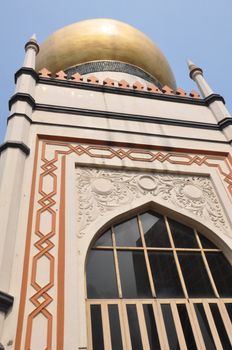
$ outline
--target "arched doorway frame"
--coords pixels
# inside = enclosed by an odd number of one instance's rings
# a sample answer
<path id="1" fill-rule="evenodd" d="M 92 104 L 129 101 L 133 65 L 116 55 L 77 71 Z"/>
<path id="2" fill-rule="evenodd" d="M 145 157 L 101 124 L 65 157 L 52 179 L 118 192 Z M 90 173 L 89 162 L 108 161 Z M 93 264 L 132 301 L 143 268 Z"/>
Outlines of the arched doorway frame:
<path id="1" fill-rule="evenodd" d="M 41 239 L 34 230 L 40 229 L 43 238 L 47 233 L 40 224 L 42 215 L 52 214 L 52 236 L 56 241 L 55 248 L 62 250 L 65 231 L 70 234 L 66 224 L 69 219 L 69 213 L 73 214 L 74 226 L 76 225 L 75 214 L 69 207 L 76 203 L 70 199 L 70 192 L 74 193 L 75 180 L 71 184 L 70 177 L 74 174 L 75 163 L 91 166 L 105 166 L 107 158 L 107 167 L 122 167 L 131 170 L 161 171 L 179 174 L 203 175 L 212 178 L 223 208 L 228 217 L 231 212 L 232 195 L 231 174 L 231 156 L 227 153 L 209 151 L 167 148 L 158 147 L 154 146 L 148 150 L 136 144 L 128 145 L 112 142 L 103 144 L 96 141 L 88 146 L 88 140 L 54 138 L 50 139 L 45 136 L 39 136 L 36 146 L 30 206 L 28 226 L 23 220 L 26 234 L 21 243 L 26 245 L 23 276 L 24 283 L 20 300 L 18 326 L 16 345 L 17 350 L 21 348 L 21 342 L 30 344 L 32 335 L 36 337 L 38 327 L 31 327 L 36 317 L 42 314 L 46 316 L 46 320 L 54 325 L 45 335 L 44 339 L 49 343 L 56 338 L 61 350 L 64 337 L 64 314 L 68 314 L 70 310 L 77 309 L 73 304 L 73 300 L 64 301 L 63 295 L 70 296 L 64 288 L 65 283 L 69 286 L 73 279 L 67 279 L 68 285 L 65 280 L 68 272 L 64 271 L 63 265 L 66 259 L 64 250 L 58 256 L 57 251 L 51 250 L 51 259 L 46 259 L 50 268 L 54 267 L 59 269 L 59 279 L 51 282 L 46 288 L 46 292 L 52 302 L 48 313 L 46 301 L 40 300 L 33 306 L 30 298 L 37 298 L 39 292 L 44 293 L 44 282 L 35 288 L 36 274 L 29 275 L 30 271 L 33 262 L 38 268 L 41 258 L 45 258 L 46 248 L 40 247 L 42 254 L 38 256 L 38 248 L 37 244 Z M 28 212 L 29 201 L 24 200 L 22 204 L 22 212 Z M 72 242 L 77 249 L 77 255 L 79 260 L 78 245 L 74 231 Z M 82 337 L 82 328 L 87 326 L 81 323 L 78 329 L 78 338 Z M 67 195 L 66 209 L 62 204 L 64 191 Z M 65 325 L 76 334 L 76 327 L 70 327 L 72 320 Z M 65 215 L 66 223 L 60 229 L 61 219 Z M 32 158 L 28 165 L 30 172 L 33 169 Z M 77 338 L 73 337 L 73 346 L 77 346 Z M 66 179 L 71 185 L 71 190 L 67 188 Z M 48 186 L 43 190 L 42 185 L 47 182 Z M 66 164 L 71 167 L 67 172 Z M 70 331 L 67 338 L 69 342 L 71 331 Z M 83 342 L 78 342 L 78 346 L 82 346 Z M 49 236 L 46 243 L 51 243 Z M 59 303 L 54 302 L 58 297 Z M 17 322 L 13 320 L 15 327 Z M 72 295 L 72 299 L 77 297 Z M 47 323 L 44 327 L 48 327 Z"/>
<path id="2" fill-rule="evenodd" d="M 132 206 L 122 209 L 118 212 L 112 211 L 106 217 L 97 219 L 93 224 L 88 227 L 88 238 L 79 240 L 78 250 L 82 252 L 78 259 L 80 268 L 77 279 L 80 281 L 86 274 L 85 272 L 86 268 L 86 264 L 88 257 L 88 253 L 94 241 L 106 230 L 113 225 L 129 219 L 138 213 L 148 211 L 152 211 L 157 212 L 163 215 L 176 220 L 197 230 L 203 235 L 210 240 L 217 246 L 220 248 L 230 262 L 232 261 L 232 257 L 231 250 L 229 246 L 229 241 L 227 236 L 222 237 L 222 234 L 215 231 L 212 227 L 208 227 L 199 221 L 189 215 L 181 214 L 170 206 L 164 205 L 159 201 L 158 203 L 147 199 L 142 199 Z M 87 324 L 86 313 L 86 281 L 83 281 L 83 288 L 79 288 L 80 295 L 78 292 L 79 307 L 78 305 L 80 320 L 80 324 Z M 87 338 L 86 329 L 82 328 L 82 344 L 87 344 Z"/>

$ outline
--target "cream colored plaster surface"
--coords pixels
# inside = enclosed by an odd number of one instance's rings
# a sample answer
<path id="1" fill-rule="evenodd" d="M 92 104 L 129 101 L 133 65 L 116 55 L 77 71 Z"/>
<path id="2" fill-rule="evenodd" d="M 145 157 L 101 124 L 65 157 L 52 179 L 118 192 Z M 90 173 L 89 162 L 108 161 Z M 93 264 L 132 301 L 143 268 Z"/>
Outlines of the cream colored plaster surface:
<path id="1" fill-rule="evenodd" d="M 224 183 L 215 169 L 204 165 L 200 167 L 196 165 L 187 166 L 155 162 L 144 162 L 118 158 L 108 159 L 92 158 L 87 155 L 70 154 L 66 157 L 67 161 L 66 172 L 66 206 L 65 211 L 66 225 L 65 240 L 66 246 L 65 277 L 66 281 L 65 300 L 65 348 L 82 347 L 86 346 L 85 279 L 84 275 L 86 254 L 93 239 L 109 224 L 128 217 L 134 213 L 138 208 L 151 209 L 159 211 L 185 223 L 196 227 L 216 244 L 223 249 L 227 257 L 231 258 L 230 244 L 232 249 L 230 233 L 223 232 L 225 226 L 231 227 L 231 217 L 232 205 Z M 26 164 L 21 200 L 15 254 L 10 289 L 10 293 L 16 297 L 13 312 L 7 317 L 4 327 L 3 340 L 5 345 L 10 339 L 14 340 L 17 321 L 17 314 L 20 292 L 25 243 L 26 237 L 27 215 L 29 207 L 30 188 L 33 163 L 33 154 L 35 147 L 35 131 L 43 134 L 44 128 L 32 125 L 29 143 L 32 153 Z M 80 185 L 77 179 L 77 173 L 80 169 L 85 172 L 87 168 L 81 166 L 86 166 L 97 171 L 97 177 L 91 173 L 85 180 L 90 186 L 83 192 L 85 196 L 91 195 L 88 204 L 98 196 L 105 203 L 112 190 L 111 179 L 122 173 L 124 178 L 126 177 L 127 191 L 131 191 L 131 183 L 133 175 L 136 185 L 133 199 L 128 204 L 128 198 L 123 202 L 104 212 L 104 215 L 99 214 L 99 208 L 94 207 L 92 215 L 97 215 L 96 219 L 91 221 L 85 234 L 77 234 L 81 227 L 78 217 L 78 189 Z M 22 345 L 25 341 L 25 328 L 28 314 L 35 309 L 29 298 L 35 294 L 35 290 L 30 284 L 32 269 L 32 257 L 38 253 L 38 249 L 32 245 L 40 238 L 34 234 L 36 211 L 41 207 L 38 201 L 41 197 L 38 193 L 39 179 L 37 175 L 36 186 L 36 196 L 34 200 L 35 207 L 32 225 L 32 237 L 28 281 Z M 50 239 L 55 245 L 51 252 L 55 259 L 55 274 L 54 287 L 49 290 L 49 295 L 54 299 L 46 309 L 53 315 L 53 349 L 56 349 L 56 329 L 57 277 L 58 235 Z M 45 343 L 46 324 L 41 316 L 37 316 L 33 324 L 32 335 L 32 348 L 43 347 Z M 36 281 L 41 285 L 47 284 L 48 278 L 48 261 L 43 257 L 37 265 Z M 165 193 L 155 194 L 156 187 L 159 182 L 165 180 L 166 186 L 168 177 L 172 185 L 170 189 L 171 196 L 168 200 L 161 196 Z M 58 168 L 55 172 L 57 176 L 57 194 L 54 198 L 56 202 L 52 209 L 59 214 L 60 196 L 60 166 L 61 156 L 59 156 L 57 163 Z M 45 214 L 41 221 L 40 230 L 44 233 L 51 229 L 51 221 Z M 65 146 L 56 145 L 47 147 L 46 158 L 53 159 L 55 149 L 66 150 Z M 47 194 L 52 189 L 52 179 L 47 175 L 42 187 Z M 202 216 L 194 214 L 194 207 L 196 203 L 201 203 Z M 74 130 L 72 135 L 70 128 L 68 136 L 80 137 L 84 135 Z M 47 133 L 54 134 L 59 128 L 48 128 Z M 211 209 L 218 219 L 214 225 L 210 210 Z M 43 162 L 38 161 L 37 174 L 41 173 L 42 169 L 40 168 Z M 102 179 L 103 172 L 111 175 L 106 179 Z M 81 191 L 85 189 L 86 184 L 82 183 Z M 41 141 L 38 152 L 41 154 Z M 59 228 L 57 221 L 56 232 Z"/>
<path id="2" fill-rule="evenodd" d="M 9 120 L 6 134 L 5 139 L 5 141 L 9 141 L 10 140 L 14 141 L 23 142 L 24 144 L 27 143 L 28 135 L 29 137 L 30 122 L 21 116 L 19 115 L 20 116 L 15 116 L 15 117 Z"/>
<path id="3" fill-rule="evenodd" d="M 91 128 L 89 129 L 83 129 L 64 127 L 41 125 L 31 125 L 31 131 L 36 134 L 48 135 L 53 135 L 59 137 L 61 136 L 75 138 L 82 138 L 95 140 L 99 140 L 111 142 L 123 142 L 128 143 L 128 135 L 130 143 L 134 143 L 136 149 L 136 144 L 140 145 L 142 144 L 149 147 L 152 145 L 163 147 L 171 147 L 188 149 L 205 150 L 227 152 L 231 152 L 231 146 L 228 144 L 221 144 L 210 142 L 203 142 L 199 140 L 195 141 L 193 140 L 169 138 L 165 138 L 161 136 L 153 135 L 147 136 L 143 135 L 120 133 L 115 132 L 99 131 Z"/>
<path id="4" fill-rule="evenodd" d="M 34 155 L 32 151 L 33 155 L 26 160 L 23 181 L 20 182 L 20 186 L 22 189 L 21 199 L 19 201 L 19 205 L 20 209 L 19 214 L 19 219 L 17 227 L 16 236 L 16 240 L 15 249 L 13 255 L 13 264 L 11 272 L 10 281 L 9 293 L 14 296 L 14 302 L 12 311 L 7 316 L 4 323 L 4 328 L 2 338 L 2 342 L 5 346 L 10 341 L 14 342 L 13 343 L 12 347 L 8 346 L 9 350 L 13 349 L 15 340 L 17 324 L 18 320 L 18 311 L 20 299 L 21 288 L 23 267 L 25 250 L 26 238 L 28 216 L 24 213 L 28 213 L 29 207 L 30 195 L 32 176 L 32 172 L 34 160 Z M 31 149 L 34 150 L 35 143 L 34 145 L 35 138 L 33 137 L 29 142 Z"/>
<path id="5" fill-rule="evenodd" d="M 35 88 L 35 82 L 30 75 L 26 75 L 26 74 L 24 75 L 19 77 L 17 81 L 16 90 L 15 92 L 28 93 L 29 91 L 32 96 L 33 96 Z"/>
<path id="6" fill-rule="evenodd" d="M 103 111 L 110 111 L 120 113 L 143 115 L 192 121 L 198 121 L 208 123 L 216 123 L 215 118 L 210 109 L 204 106 L 194 105 L 146 98 L 140 98 L 132 96 L 112 94 L 88 90 L 53 86 L 52 85 L 38 84 L 36 88 L 35 97 L 36 103 L 77 108 L 91 109 Z"/>
<path id="7" fill-rule="evenodd" d="M 56 127 L 56 124 L 61 124 L 60 127 L 63 131 L 65 126 L 80 128 L 89 128 L 103 130 L 110 136 L 111 133 L 120 135 L 120 133 L 141 134 L 139 135 L 145 134 L 149 137 L 155 135 L 163 137 L 167 136 L 170 137 L 179 137 L 209 140 L 214 140 L 225 142 L 226 140 L 224 134 L 218 130 L 213 130 L 193 128 L 181 126 L 177 126 L 147 122 L 145 121 L 137 121 L 121 119 L 113 119 L 102 117 L 98 117 L 90 116 L 54 113 L 49 112 L 35 111 L 33 114 L 33 121 L 39 122 L 50 123 Z M 52 125 L 48 127 L 52 128 Z"/>

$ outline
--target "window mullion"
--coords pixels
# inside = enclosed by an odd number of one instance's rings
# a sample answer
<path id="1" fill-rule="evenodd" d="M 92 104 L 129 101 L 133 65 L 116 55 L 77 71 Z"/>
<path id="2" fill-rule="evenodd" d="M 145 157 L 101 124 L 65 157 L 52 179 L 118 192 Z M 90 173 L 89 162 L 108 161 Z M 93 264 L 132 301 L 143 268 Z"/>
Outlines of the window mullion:
<path id="1" fill-rule="evenodd" d="M 184 292 L 185 298 L 188 298 L 188 294 L 186 286 L 182 272 L 179 261 L 175 247 L 171 232 L 171 230 L 166 216 L 164 216 L 166 226 L 168 234 L 173 252 L 174 258 L 176 265 L 180 280 L 182 287 Z"/>
<path id="2" fill-rule="evenodd" d="M 215 325 L 213 317 L 208 303 L 205 299 L 203 302 L 203 305 L 204 309 L 208 322 L 213 338 L 217 350 L 223 350 L 220 339 L 218 334 L 216 325 Z"/>
<path id="3" fill-rule="evenodd" d="M 138 215 L 137 220 L 138 218 L 138 223 L 141 237 L 142 243 L 144 249 L 144 253 L 146 265 L 148 273 L 149 280 L 152 293 L 152 296 L 155 297 L 156 297 L 156 294 L 155 287 L 152 275 L 149 259 L 147 249 L 145 240 L 144 235 L 143 229 L 140 218 Z"/>
<path id="4" fill-rule="evenodd" d="M 115 266 L 116 276 L 117 283 L 118 289 L 119 298 L 122 298 L 122 291 L 120 275 L 118 260 L 116 246 L 115 235 L 114 231 L 113 226 L 111 228 L 112 234 L 113 250 Z"/>
<path id="5" fill-rule="evenodd" d="M 187 347 L 183 331 L 179 316 L 179 315 L 176 304 L 174 300 L 171 300 L 170 304 L 172 313 L 173 319 L 175 325 L 177 336 L 179 342 L 180 348 L 182 350 L 187 350 Z"/>
<path id="6" fill-rule="evenodd" d="M 201 250 L 201 255 L 204 262 L 205 267 L 210 281 L 211 285 L 216 296 L 218 298 L 220 297 L 216 286 L 212 275 L 206 258 L 202 245 L 196 230 L 194 230 L 195 232 L 196 238 L 199 246 Z"/>
<path id="7" fill-rule="evenodd" d="M 219 300 L 217 304 L 218 304 L 218 306 L 223 322 L 227 332 L 229 339 L 232 347 L 232 324 L 229 317 L 227 312 L 226 307 L 222 300 Z"/>

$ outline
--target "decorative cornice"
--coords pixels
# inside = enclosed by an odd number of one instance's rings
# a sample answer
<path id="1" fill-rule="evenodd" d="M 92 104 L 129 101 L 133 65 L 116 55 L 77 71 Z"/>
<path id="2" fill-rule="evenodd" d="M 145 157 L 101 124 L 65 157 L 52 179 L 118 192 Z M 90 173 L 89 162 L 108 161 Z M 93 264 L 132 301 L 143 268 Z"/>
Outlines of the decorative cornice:
<path id="1" fill-rule="evenodd" d="M 12 306 L 14 301 L 14 297 L 13 297 L 10 295 L 4 292 L 0 291 L 0 311 L 4 313 L 7 313 L 10 309 Z"/>
<path id="2" fill-rule="evenodd" d="M 27 114 L 23 113 L 14 113 L 10 115 L 7 119 L 7 124 L 9 121 L 9 120 L 13 119 L 15 117 L 25 118 L 29 123 L 32 123 L 32 120 Z"/>
<path id="3" fill-rule="evenodd" d="M 9 110 L 11 110 L 13 104 L 19 101 L 26 102 L 34 109 L 35 107 L 35 101 L 33 97 L 30 94 L 18 92 L 11 97 L 9 101 Z"/>
<path id="4" fill-rule="evenodd" d="M 208 106 L 212 103 L 216 101 L 220 101 L 224 103 L 222 104 L 225 104 L 225 100 L 224 99 L 221 95 L 213 93 L 213 94 L 210 95 L 205 98 L 204 100 L 207 106 Z"/>
<path id="5" fill-rule="evenodd" d="M 35 38 L 34 40 L 33 36 L 25 45 L 25 51 L 26 51 L 30 48 L 36 49 L 35 50 L 37 55 L 39 53 L 40 47 L 36 40 Z"/>
<path id="6" fill-rule="evenodd" d="M 220 129 L 221 130 L 222 130 L 231 125 L 232 125 L 232 117 L 227 117 L 225 118 L 219 122 L 218 121 L 218 125 Z"/>
<path id="7" fill-rule="evenodd" d="M 0 145 L 0 154 L 5 150 L 9 148 L 15 148 L 19 149 L 24 153 L 26 154 L 24 155 L 29 155 L 30 153 L 30 148 L 22 142 L 14 141 L 6 141 L 6 142 Z"/>
<path id="8" fill-rule="evenodd" d="M 101 92 L 110 93 L 121 95 L 133 96 L 138 97 L 152 99 L 182 103 L 190 104 L 199 105 L 205 106 L 206 104 L 203 99 L 195 98 L 185 96 L 175 95 L 169 95 L 162 93 L 152 93 L 151 91 L 139 90 L 132 89 L 119 87 L 115 86 L 101 85 L 82 82 L 75 82 L 67 80 L 59 80 L 44 78 L 39 77 L 39 83 L 48 85 L 59 86 L 70 88 L 76 88 L 81 89 Z"/>
<path id="9" fill-rule="evenodd" d="M 77 108 L 64 106 L 59 106 L 43 104 L 36 104 L 36 110 L 43 111 L 58 113 L 74 114 L 75 115 L 92 116 L 102 118 L 107 118 L 123 120 L 152 123 L 153 124 L 163 124 L 179 126 L 185 127 L 205 129 L 218 130 L 219 129 L 217 124 L 189 121 L 181 120 L 179 119 L 163 118 L 151 116 L 146 116 L 133 114 L 121 113 L 105 111 L 88 109 Z"/>
<path id="10" fill-rule="evenodd" d="M 16 83 L 18 78 L 22 75 L 24 74 L 29 75 L 37 82 L 39 78 L 38 74 L 37 73 L 34 69 L 27 67 L 24 67 L 20 68 L 17 72 L 16 70 L 15 77 L 15 83 Z"/>
<path id="11" fill-rule="evenodd" d="M 190 78 L 194 80 L 193 77 L 194 79 L 193 75 L 194 77 L 194 73 L 198 72 L 199 73 L 202 75 L 203 75 L 203 70 L 200 68 L 196 66 L 193 66 L 195 67 L 191 69 L 189 73 Z"/>

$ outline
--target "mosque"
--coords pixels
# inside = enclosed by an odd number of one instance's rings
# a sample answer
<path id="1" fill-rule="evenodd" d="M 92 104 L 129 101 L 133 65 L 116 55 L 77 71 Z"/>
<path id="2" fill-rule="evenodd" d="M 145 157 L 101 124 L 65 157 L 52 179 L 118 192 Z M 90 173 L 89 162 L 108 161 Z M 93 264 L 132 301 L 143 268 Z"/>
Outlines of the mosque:
<path id="1" fill-rule="evenodd" d="M 177 86 L 171 67 L 159 48 L 141 32 L 127 24 L 111 19 L 95 19 L 80 22 L 64 27 L 50 36 L 40 46 L 34 36 L 26 43 L 24 64 L 15 74 L 16 90 L 9 102 L 10 111 L 5 139 L 0 148 L 0 215 L 1 219 L 0 272 L 0 350 L 141 350 L 232 349 L 232 120 L 222 96 L 214 92 L 206 82 L 201 68 L 189 61 L 189 75 L 196 85 L 195 90 L 188 92 Z"/>

